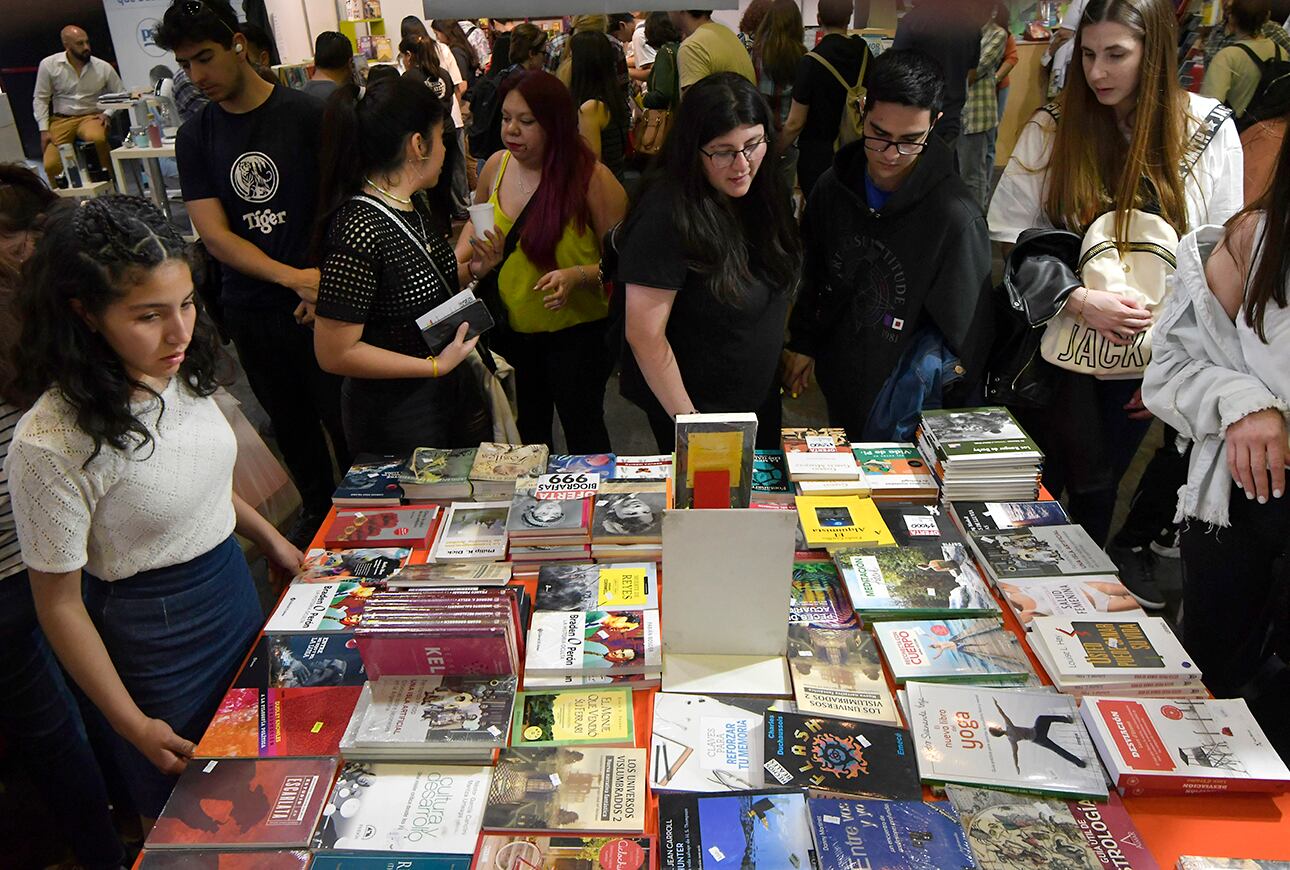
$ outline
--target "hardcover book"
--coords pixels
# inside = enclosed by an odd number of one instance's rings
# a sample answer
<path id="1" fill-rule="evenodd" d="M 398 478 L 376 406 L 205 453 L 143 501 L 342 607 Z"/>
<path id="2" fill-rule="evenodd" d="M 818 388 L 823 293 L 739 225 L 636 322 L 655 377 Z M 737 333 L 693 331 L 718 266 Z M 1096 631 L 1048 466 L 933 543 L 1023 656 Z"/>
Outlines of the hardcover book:
<path id="1" fill-rule="evenodd" d="M 902 728 L 874 723 L 814 716 L 772 710 L 767 712 L 765 722 L 765 756 L 763 764 L 767 785 L 806 788 L 816 793 L 836 793 L 899 800 L 921 800 L 922 789 L 908 731 Z"/>
<path id="2" fill-rule="evenodd" d="M 792 492 L 786 470 L 784 452 L 777 450 L 754 450 L 752 492 L 766 494 L 787 494 Z"/>
<path id="3" fill-rule="evenodd" d="M 797 496 L 795 500 L 800 522 L 808 546 L 815 548 L 829 548 L 849 546 L 868 547 L 892 547 L 896 544 L 871 499 L 854 496 Z"/>
<path id="4" fill-rule="evenodd" d="M 343 581 L 335 583 L 293 583 L 286 589 L 264 627 L 265 632 L 276 634 L 317 634 L 348 631 L 360 622 L 366 602 L 377 588 L 358 581 Z"/>
<path id="5" fill-rule="evenodd" d="M 306 848 L 322 810 L 337 763 L 331 758 L 268 758 L 264 759 L 193 759 L 182 774 L 147 838 L 146 847 L 151 850 L 199 848 L 215 849 Z"/>
<path id="6" fill-rule="evenodd" d="M 834 551 L 833 556 L 854 607 L 861 616 L 868 620 L 932 617 L 961 617 L 998 615 L 999 609 L 963 545 L 946 543 L 939 545 L 914 545 L 896 548 L 842 548 Z"/>
<path id="7" fill-rule="evenodd" d="M 895 683 L 899 686 L 909 680 L 928 682 L 1024 682 L 1033 671 L 1026 655 L 1015 635 L 997 619 L 984 619 L 905 621 L 883 622 L 875 625 L 875 633 Z"/>
<path id="8" fill-rule="evenodd" d="M 668 794 L 659 796 L 659 836 L 663 845 L 660 850 L 663 870 L 721 870 L 728 867 L 751 868 L 775 868 L 779 870 L 810 870 L 817 866 L 806 797 L 802 791 L 762 791 L 712 795 Z"/>
<path id="9" fill-rule="evenodd" d="M 616 480 L 641 479 L 666 480 L 670 478 L 672 473 L 673 458 L 670 454 L 666 455 L 617 456 L 612 476 Z"/>
<path id="10" fill-rule="evenodd" d="M 196 755 L 210 757 L 290 757 L 335 755 L 347 723 L 358 701 L 361 690 L 358 686 L 328 686 L 311 688 L 229 688 L 196 749 Z"/>
<path id="11" fill-rule="evenodd" d="M 409 563 L 412 552 L 410 548 L 356 548 L 339 550 L 313 549 L 308 551 L 300 573 L 294 578 L 293 583 L 334 583 L 347 580 L 374 582 L 384 579 Z"/>
<path id="12" fill-rule="evenodd" d="M 435 498 L 442 499 L 462 499 L 471 497 L 472 491 L 469 475 L 475 459 L 477 448 L 448 449 L 421 447 L 415 449 L 399 473 L 399 482 L 407 499 Z"/>
<path id="13" fill-rule="evenodd" d="M 503 752 L 496 766 L 482 826 L 491 831 L 570 831 L 598 833 L 640 834 L 644 831 L 646 766 L 645 750 L 637 748 L 619 749 L 585 746 L 558 748 L 512 748 Z"/>
<path id="14" fill-rule="evenodd" d="M 998 580 L 1038 577 L 1117 573 L 1117 566 L 1080 525 L 1036 526 L 972 535 L 972 540 L 991 576 Z"/>
<path id="15" fill-rule="evenodd" d="M 403 494 L 399 481 L 399 472 L 403 464 L 398 458 L 367 455 L 357 457 L 340 482 L 332 497 L 333 504 L 339 507 L 350 506 L 396 506 L 400 504 Z"/>
<path id="16" fill-rule="evenodd" d="M 485 834 L 479 843 L 474 870 L 557 870 L 567 867 L 583 870 L 651 870 L 656 846 L 653 837 L 612 837 L 509 835 Z"/>
<path id="17" fill-rule="evenodd" d="M 858 626 L 858 620 L 844 591 L 834 565 L 829 562 L 794 562 L 791 589 L 789 624 L 801 623 L 820 628 L 851 628 Z"/>
<path id="18" fill-rule="evenodd" d="M 492 771 L 489 767 L 449 766 L 376 762 L 346 764 L 340 772 L 313 840 L 313 849 L 384 852 L 393 851 L 471 856 L 478 838 Z"/>
<path id="19" fill-rule="evenodd" d="M 540 611 L 589 611 L 608 607 L 616 609 L 657 609 L 657 569 L 655 563 L 618 563 L 613 565 L 583 564 L 542 565 L 539 571 L 534 607 Z"/>
<path id="20" fill-rule="evenodd" d="M 717 500 L 708 507 L 733 508 L 748 508 L 752 487 L 752 477 L 757 421 L 756 414 L 746 413 L 679 415 L 676 420 L 676 508 L 695 508 L 696 474 L 699 481 L 708 481 L 711 487 L 711 497 Z"/>
<path id="21" fill-rule="evenodd" d="M 893 725 L 901 723 L 884 676 L 877 646 L 870 632 L 857 629 L 824 629 L 799 625 L 790 625 L 788 635 L 788 658 L 793 684 L 795 701 L 799 712 L 841 718 L 873 721 Z"/>
<path id="22" fill-rule="evenodd" d="M 340 686 L 361 686 L 368 678 L 354 637 L 346 633 L 317 635 L 261 635 L 233 685 L 239 688 L 266 689 L 289 689 Z"/>
<path id="23" fill-rule="evenodd" d="M 663 514 L 668 505 L 667 482 L 636 480 L 632 481 L 608 481 L 602 483 L 595 497 L 592 524 L 592 541 L 596 544 L 637 544 L 661 542 Z"/>
<path id="24" fill-rule="evenodd" d="M 581 612 L 554 612 L 538 611 L 533 614 L 528 639 L 525 673 L 537 675 L 559 675 L 585 673 L 638 673 L 661 668 L 658 610 L 596 610 Z"/>
<path id="25" fill-rule="evenodd" d="M 507 539 L 506 529 L 511 503 L 507 501 L 491 501 L 487 502 L 455 502 L 450 506 L 432 551 L 435 561 L 493 561 L 505 558 Z"/>
<path id="26" fill-rule="evenodd" d="M 325 532 L 324 543 L 328 549 L 340 549 L 377 546 L 397 546 L 418 549 L 428 548 L 434 535 L 439 509 L 433 506 L 391 507 L 372 510 L 339 510 Z"/>
<path id="27" fill-rule="evenodd" d="M 708 792 L 737 791 L 762 787 L 764 774 L 762 769 L 764 717 L 772 702 L 769 698 L 730 696 L 713 697 L 662 692 L 655 695 L 651 739 L 650 788 L 658 792 L 681 791 Z"/>
<path id="28" fill-rule="evenodd" d="M 968 840 L 954 807 L 947 801 L 923 802 L 919 800 L 861 800 L 813 798 L 808 801 L 821 870 L 856 870 L 861 866 L 891 870 L 978 870 Z M 864 865 L 857 863 L 857 856 L 863 856 Z"/>
<path id="29" fill-rule="evenodd" d="M 600 689 L 525 690 L 516 697 L 511 740 L 511 746 L 561 746 L 586 744 L 629 747 L 635 744 L 634 718 L 632 691 L 630 687 L 611 687 Z"/>
<path id="30" fill-rule="evenodd" d="M 426 757 L 449 757 L 455 754 L 485 755 L 506 745 L 512 707 L 515 701 L 517 681 L 515 677 L 483 677 L 446 676 L 418 678 L 389 677 L 368 683 L 364 700 L 357 705 L 350 734 L 355 748 L 409 750 Z"/>

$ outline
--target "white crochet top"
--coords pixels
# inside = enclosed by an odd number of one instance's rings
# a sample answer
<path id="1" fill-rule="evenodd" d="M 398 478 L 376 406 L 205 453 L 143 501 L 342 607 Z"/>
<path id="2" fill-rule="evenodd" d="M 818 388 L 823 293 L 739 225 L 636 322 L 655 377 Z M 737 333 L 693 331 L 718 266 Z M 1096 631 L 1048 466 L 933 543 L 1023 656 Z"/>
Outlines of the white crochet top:
<path id="1" fill-rule="evenodd" d="M 5 466 L 23 560 L 31 570 L 59 574 L 82 568 L 102 580 L 116 581 L 148 570 L 180 564 L 212 550 L 232 533 L 236 522 L 232 501 L 232 477 L 237 449 L 234 434 L 212 397 L 196 397 L 176 376 L 163 391 L 164 412 L 155 398 L 134 405 L 134 412 L 154 436 L 151 446 L 121 451 L 106 445 L 87 467 L 82 467 L 93 450 L 93 440 L 76 426 L 74 411 L 57 390 L 47 391 L 19 421 Z"/>

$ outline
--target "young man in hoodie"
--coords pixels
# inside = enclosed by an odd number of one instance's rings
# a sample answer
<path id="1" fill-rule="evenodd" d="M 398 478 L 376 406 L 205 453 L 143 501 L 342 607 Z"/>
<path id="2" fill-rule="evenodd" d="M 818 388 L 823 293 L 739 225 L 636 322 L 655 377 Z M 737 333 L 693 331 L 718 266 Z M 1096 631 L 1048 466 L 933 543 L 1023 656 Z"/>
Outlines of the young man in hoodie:
<path id="1" fill-rule="evenodd" d="M 989 301 L 991 254 L 986 218 L 954 168 L 952 152 L 934 132 L 946 90 L 938 63 L 914 50 L 888 50 L 876 60 L 870 70 L 863 138 L 841 149 L 810 195 L 803 221 L 804 262 L 801 292 L 791 317 L 784 383 L 794 395 L 805 389 L 813 372 L 826 398 L 831 426 L 843 426 L 854 440 L 907 440 L 923 408 L 962 406 L 974 399 L 992 334 Z"/>

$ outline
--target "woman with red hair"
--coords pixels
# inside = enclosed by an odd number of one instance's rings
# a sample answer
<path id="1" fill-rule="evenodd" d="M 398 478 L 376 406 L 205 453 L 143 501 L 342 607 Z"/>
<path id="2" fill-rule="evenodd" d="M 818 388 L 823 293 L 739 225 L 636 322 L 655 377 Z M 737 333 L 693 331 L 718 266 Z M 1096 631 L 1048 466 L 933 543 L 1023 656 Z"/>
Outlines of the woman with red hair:
<path id="1" fill-rule="evenodd" d="M 494 344 L 516 368 L 520 435 L 525 443 L 552 443 L 553 412 L 558 412 L 570 454 L 609 452 L 611 448 L 603 414 L 604 389 L 613 364 L 605 339 L 608 303 L 600 270 L 600 239 L 625 215 L 627 200 L 624 189 L 578 135 L 576 107 L 568 90 L 553 74 L 531 70 L 508 82 L 503 91 L 501 135 L 504 149 L 488 159 L 480 175 L 475 201 L 493 203 L 496 226 L 507 235 L 506 256 L 480 283 L 495 281 L 506 319 L 494 337 Z M 475 229 L 468 223 L 462 239 L 471 239 Z"/>

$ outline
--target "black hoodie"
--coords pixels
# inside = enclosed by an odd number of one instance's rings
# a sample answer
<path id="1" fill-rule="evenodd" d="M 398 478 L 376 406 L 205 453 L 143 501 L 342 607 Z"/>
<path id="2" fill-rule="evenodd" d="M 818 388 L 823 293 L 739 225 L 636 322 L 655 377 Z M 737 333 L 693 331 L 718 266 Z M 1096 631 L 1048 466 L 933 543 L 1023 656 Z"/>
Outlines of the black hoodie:
<path id="1" fill-rule="evenodd" d="M 967 389 L 979 381 L 992 334 L 990 306 L 991 251 L 986 219 L 953 167 L 952 152 L 934 136 L 909 177 L 880 211 L 870 210 L 865 194 L 866 159 L 861 140 L 842 148 L 811 194 L 803 220 L 804 264 L 800 296 L 790 318 L 789 349 L 816 358 L 816 376 L 828 402 L 831 424 L 845 427 L 853 438 L 859 438 L 877 396 L 915 334 L 926 324 L 935 325 L 966 369 L 963 384 Z"/>

